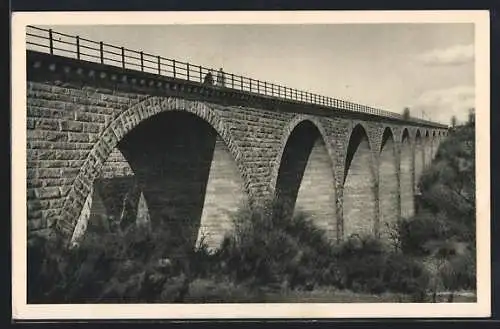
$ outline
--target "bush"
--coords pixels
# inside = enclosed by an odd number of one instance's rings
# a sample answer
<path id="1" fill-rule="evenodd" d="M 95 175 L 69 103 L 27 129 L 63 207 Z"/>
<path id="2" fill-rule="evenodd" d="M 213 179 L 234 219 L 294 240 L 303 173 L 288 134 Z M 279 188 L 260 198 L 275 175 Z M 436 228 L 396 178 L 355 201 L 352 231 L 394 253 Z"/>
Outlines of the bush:
<path id="1" fill-rule="evenodd" d="M 447 259 L 441 267 L 439 273 L 444 288 L 451 291 L 456 291 L 462 289 L 469 289 L 476 290 L 476 270 L 475 253 L 468 251 L 463 254 L 456 254 Z"/>
<path id="2" fill-rule="evenodd" d="M 363 237 L 353 236 L 348 239 L 339 246 L 337 253 L 337 257 L 341 275 L 341 288 L 346 288 L 355 291 L 360 291 L 379 294 L 386 291 L 409 294 L 422 294 L 427 287 L 428 279 L 428 274 L 420 263 L 407 256 L 397 252 L 389 251 L 385 245 L 379 240 L 372 237 Z"/>
<path id="3" fill-rule="evenodd" d="M 223 265 L 223 272 L 239 283 L 245 282 L 254 287 L 264 286 L 278 289 L 302 287 L 310 289 L 319 284 L 334 284 L 336 280 L 336 270 L 333 255 L 333 247 L 327 240 L 322 231 L 316 228 L 308 218 L 307 214 L 302 213 L 292 217 L 287 216 L 275 202 L 268 202 L 254 211 L 244 208 L 237 213 L 235 219 L 235 231 L 226 236 L 218 254 Z"/>
<path id="4" fill-rule="evenodd" d="M 424 295 L 429 285 L 430 276 L 424 267 L 422 263 L 410 258 L 406 255 L 399 253 L 392 253 L 386 260 L 384 276 L 384 281 L 387 285 L 389 291 L 413 295 L 418 297 Z"/>
<path id="5" fill-rule="evenodd" d="M 176 288 L 174 292 L 171 287 L 167 299 L 175 302 L 181 300 L 188 290 L 190 281 L 209 272 L 208 267 L 212 265 L 211 256 L 203 245 L 196 249 L 183 245 L 169 243 L 169 237 L 171 230 L 166 225 L 157 224 L 154 231 L 145 226 L 132 225 L 126 230 L 121 230 L 102 232 L 87 232 L 76 248 L 68 249 L 55 234 L 39 237 L 31 237 L 28 249 L 28 300 L 33 303 L 82 302 L 130 301 L 137 302 L 152 302 L 159 301 L 163 298 L 161 294 L 166 284 Z"/>
<path id="6" fill-rule="evenodd" d="M 431 252 L 425 247 L 429 241 L 439 241 L 453 238 L 453 237 L 458 235 L 459 228 L 454 224 L 449 222 L 444 214 L 440 213 L 436 214 L 427 211 L 423 211 L 410 219 L 400 219 L 396 224 L 395 230 L 399 241 L 400 247 L 402 252 L 409 255 L 422 256 L 429 255 Z"/>

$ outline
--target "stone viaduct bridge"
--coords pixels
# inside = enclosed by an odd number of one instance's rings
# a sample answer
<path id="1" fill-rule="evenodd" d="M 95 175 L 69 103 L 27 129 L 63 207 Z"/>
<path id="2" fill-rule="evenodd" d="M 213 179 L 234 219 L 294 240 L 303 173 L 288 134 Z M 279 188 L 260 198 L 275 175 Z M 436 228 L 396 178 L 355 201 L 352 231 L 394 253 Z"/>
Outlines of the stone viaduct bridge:
<path id="1" fill-rule="evenodd" d="M 168 223 L 176 235 L 193 244 L 203 234 L 210 246 L 216 246 L 231 227 L 231 213 L 244 203 L 252 207 L 270 198 L 307 212 L 318 226 L 326 230 L 329 238 L 337 240 L 354 233 L 382 235 L 387 223 L 414 214 L 414 197 L 420 175 L 433 158 L 440 142 L 447 134 L 447 126 L 397 114 L 226 73 L 224 86 L 202 83 L 207 70 L 201 67 L 136 52 L 140 65 L 133 69 L 125 49 L 96 43 L 94 58 L 84 58 L 83 39 L 58 34 L 74 41 L 64 43 L 77 48 L 70 55 L 62 53 L 69 49 L 56 46 L 55 32 L 33 28 L 28 30 L 27 71 L 27 200 L 28 234 L 41 230 L 54 228 L 69 239 L 77 239 L 87 229 L 109 225 L 109 221 L 123 224 L 127 221 Z M 116 54 L 118 59 L 113 62 L 110 54 Z"/>

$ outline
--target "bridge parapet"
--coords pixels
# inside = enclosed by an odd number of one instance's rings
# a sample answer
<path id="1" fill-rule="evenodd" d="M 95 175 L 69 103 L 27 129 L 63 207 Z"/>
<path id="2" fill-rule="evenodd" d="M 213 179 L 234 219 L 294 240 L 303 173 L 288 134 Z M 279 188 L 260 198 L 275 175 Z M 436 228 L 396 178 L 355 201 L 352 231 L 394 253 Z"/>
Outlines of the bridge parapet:
<path id="1" fill-rule="evenodd" d="M 198 65 L 180 61 L 108 44 L 33 26 L 27 26 L 27 46 L 31 51 L 29 57 L 36 57 L 35 52 L 50 54 L 60 61 L 65 57 L 69 63 L 71 58 L 80 62 L 84 61 L 114 67 L 116 73 L 144 73 L 149 76 L 148 83 L 158 85 L 163 81 L 175 82 L 173 84 L 163 83 L 168 88 L 181 87 L 181 91 L 196 91 L 211 95 L 215 94 L 222 97 L 238 98 L 242 100 L 257 100 L 273 104 L 275 103 L 313 106 L 321 112 L 313 114 L 332 116 L 343 116 L 358 117 L 362 119 L 404 122 L 405 124 L 441 128 L 447 128 L 446 125 L 413 117 L 407 118 L 400 114 L 376 108 L 292 88 L 231 73 L 224 72 L 224 85 L 207 85 L 204 80 L 208 73 L 215 74 L 215 70 Z"/>

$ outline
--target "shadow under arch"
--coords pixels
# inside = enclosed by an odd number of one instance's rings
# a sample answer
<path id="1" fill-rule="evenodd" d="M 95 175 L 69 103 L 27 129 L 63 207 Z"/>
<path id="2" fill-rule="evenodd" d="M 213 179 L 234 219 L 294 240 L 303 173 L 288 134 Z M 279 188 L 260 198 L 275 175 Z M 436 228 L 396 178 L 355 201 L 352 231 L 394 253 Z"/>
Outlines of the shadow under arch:
<path id="1" fill-rule="evenodd" d="M 330 150 L 321 125 L 308 118 L 296 118 L 289 127 L 289 133 L 284 135 L 285 139 L 279 157 L 279 162 L 274 188 L 274 199 L 281 208 L 284 216 L 289 218 L 297 211 L 304 211 L 311 216 L 314 223 L 319 227 L 326 230 L 329 238 L 336 239 L 338 231 L 336 217 L 336 198 L 334 168 Z"/>
<path id="2" fill-rule="evenodd" d="M 347 148 L 344 171 L 343 210 L 343 236 L 350 236 L 354 234 L 367 235 L 376 233 L 376 223 L 378 216 L 377 202 L 375 196 L 375 174 L 373 171 L 373 160 L 371 148 L 367 132 L 363 126 L 359 124 L 352 129 Z"/>
<path id="3" fill-rule="evenodd" d="M 387 236 L 388 230 L 390 225 L 398 220 L 400 213 L 400 193 L 399 184 L 398 166 L 396 154 L 396 147 L 392 130 L 388 127 L 386 127 L 383 134 L 379 158 L 379 182 L 378 186 L 379 190 L 378 194 L 379 198 L 379 212 L 380 216 L 379 220 L 380 224 L 375 230 L 382 234 L 384 237 Z"/>
<path id="4" fill-rule="evenodd" d="M 247 185 L 247 180 L 237 156 L 238 151 L 233 143 L 230 131 L 211 108 L 202 103 L 178 99 L 166 99 L 159 97 L 151 97 L 121 113 L 103 132 L 100 139 L 94 146 L 81 169 L 67 197 L 63 210 L 63 217 L 55 224 L 58 231 L 69 238 L 75 234 L 75 227 L 86 200 L 92 189 L 92 183 L 102 170 L 102 166 L 114 148 L 118 147 L 129 163 L 131 168 L 138 177 L 150 210 L 152 223 L 158 220 L 161 216 L 181 217 L 186 220 L 193 219 L 198 220 L 201 214 L 207 181 L 214 149 L 217 137 L 224 142 L 244 183 L 242 188 L 249 199 L 251 198 Z M 186 183 L 185 188 L 179 183 L 166 187 L 159 184 L 166 176 L 185 177 Z M 164 199 L 169 194 L 179 188 L 189 189 L 189 194 L 176 193 L 187 198 L 183 202 L 179 196 L 174 203 Z M 161 203 L 172 206 L 170 214 L 160 211 Z M 170 163 L 170 171 L 160 166 Z M 163 141 L 154 135 L 159 133 L 164 136 Z M 177 208 L 184 210 L 174 210 L 180 201 L 183 206 Z M 175 155 L 170 157 L 170 162 L 166 160 L 169 153 Z M 150 157 L 156 153 L 156 162 Z M 194 240 L 197 235 L 193 233 L 190 239 Z M 175 141 L 168 138 L 175 136 Z M 186 174 L 190 169 L 192 174 Z"/>

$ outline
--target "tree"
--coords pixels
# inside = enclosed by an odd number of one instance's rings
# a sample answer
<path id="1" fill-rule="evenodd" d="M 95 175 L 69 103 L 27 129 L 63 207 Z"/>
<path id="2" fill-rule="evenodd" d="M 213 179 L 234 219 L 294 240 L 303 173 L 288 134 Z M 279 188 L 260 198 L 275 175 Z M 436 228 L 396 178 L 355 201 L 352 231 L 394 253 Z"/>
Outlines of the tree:
<path id="1" fill-rule="evenodd" d="M 473 124 L 475 121 L 475 110 L 474 108 L 470 108 L 469 111 L 468 122 L 469 124 Z"/>
<path id="2" fill-rule="evenodd" d="M 405 107 L 403 111 L 403 117 L 406 121 L 407 120 L 410 118 L 410 109 L 407 107 Z"/>
<path id="3" fill-rule="evenodd" d="M 451 119 L 451 124 L 453 128 L 455 128 L 457 124 L 457 119 L 455 115 L 453 115 Z"/>
<path id="4" fill-rule="evenodd" d="M 473 125 L 462 125 L 456 127 L 449 139 L 445 140 L 440 146 L 436 157 L 436 161 L 423 174 L 420 181 L 420 188 L 422 192 L 422 196 L 423 206 L 435 213 L 443 213 L 448 219 L 448 224 L 454 224 L 449 227 L 463 239 L 473 239 L 475 230 L 475 145 L 474 140 L 475 130 Z"/>

